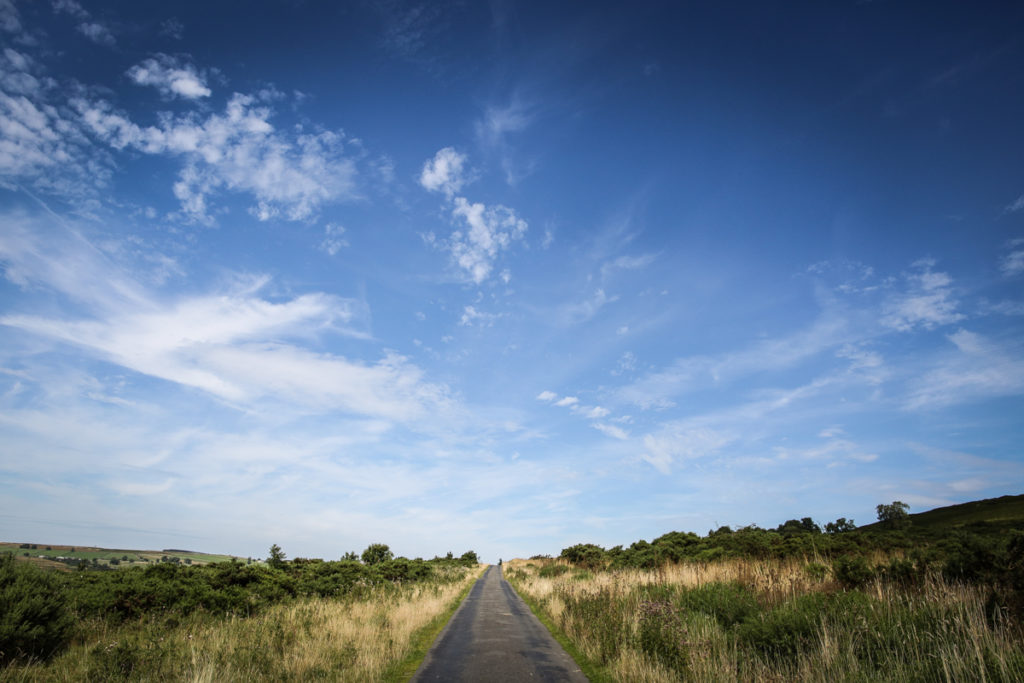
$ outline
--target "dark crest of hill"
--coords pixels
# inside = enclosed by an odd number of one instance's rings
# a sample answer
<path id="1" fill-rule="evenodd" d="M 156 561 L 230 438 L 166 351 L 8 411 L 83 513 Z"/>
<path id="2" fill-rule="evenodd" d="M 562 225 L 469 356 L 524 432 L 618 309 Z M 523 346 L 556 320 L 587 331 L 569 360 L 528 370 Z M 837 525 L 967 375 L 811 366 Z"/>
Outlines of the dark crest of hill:
<path id="1" fill-rule="evenodd" d="M 981 500 L 937 508 L 925 512 L 910 514 L 909 530 L 937 535 L 960 529 L 985 533 L 1007 531 L 1011 529 L 1024 529 L 1024 495 L 1007 495 L 1001 497 Z M 882 530 L 882 524 L 878 522 L 860 527 L 864 531 Z"/>

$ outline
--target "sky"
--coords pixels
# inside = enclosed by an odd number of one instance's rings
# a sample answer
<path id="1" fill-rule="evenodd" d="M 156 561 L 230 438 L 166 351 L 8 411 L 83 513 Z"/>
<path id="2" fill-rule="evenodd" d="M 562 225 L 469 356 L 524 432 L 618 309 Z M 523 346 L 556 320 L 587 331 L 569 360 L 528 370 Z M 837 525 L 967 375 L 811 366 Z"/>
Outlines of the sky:
<path id="1" fill-rule="evenodd" d="M 274 542 L 289 556 L 336 558 L 379 541 L 408 558 L 474 550 L 486 561 L 557 552 L 572 543 L 626 544 L 675 530 L 705 533 L 722 525 L 775 527 L 789 518 L 875 520 L 875 505 L 901 499 L 914 511 L 1024 491 L 1024 8 L 1017 3 L 905 2 L 321 2 L 293 0 L 162 3 L 0 0 L 0 539 L 125 548 L 182 548 L 263 558 Z"/>

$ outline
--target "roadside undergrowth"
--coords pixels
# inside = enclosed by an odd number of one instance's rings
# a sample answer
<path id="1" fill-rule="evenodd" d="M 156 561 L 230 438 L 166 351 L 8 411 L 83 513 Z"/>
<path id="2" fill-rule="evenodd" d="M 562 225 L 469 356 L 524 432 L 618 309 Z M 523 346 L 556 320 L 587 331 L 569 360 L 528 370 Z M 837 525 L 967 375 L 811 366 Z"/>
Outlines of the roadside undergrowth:
<path id="1" fill-rule="evenodd" d="M 451 569 L 457 580 L 378 585 L 357 595 L 340 598 L 303 598 L 272 606 L 257 615 L 221 617 L 196 612 L 183 618 L 156 617 L 115 626 L 101 620 L 79 626 L 75 644 L 48 663 L 17 664 L 0 670 L 0 681 L 171 680 L 206 682 L 223 681 L 322 680 L 359 682 L 384 680 L 415 648 L 417 635 L 454 607 L 453 603 L 480 576 L 484 566 Z"/>
<path id="2" fill-rule="evenodd" d="M 877 578 L 857 588 L 845 587 L 817 564 L 795 559 L 777 560 L 730 559 L 707 563 L 685 563 L 653 569 L 583 570 L 560 560 L 510 560 L 505 567 L 505 578 L 564 635 L 600 677 L 617 681 L 736 681 L 759 680 L 794 681 L 1024 681 L 1024 646 L 1018 625 L 1009 618 L 985 586 L 951 583 L 932 573 L 909 585 Z"/>

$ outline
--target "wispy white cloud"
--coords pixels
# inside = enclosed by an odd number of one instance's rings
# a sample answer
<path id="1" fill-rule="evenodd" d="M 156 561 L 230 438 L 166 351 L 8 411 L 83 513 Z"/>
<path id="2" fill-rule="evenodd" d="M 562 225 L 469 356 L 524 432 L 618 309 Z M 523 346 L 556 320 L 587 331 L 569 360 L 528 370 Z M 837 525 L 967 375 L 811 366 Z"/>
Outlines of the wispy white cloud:
<path id="1" fill-rule="evenodd" d="M 526 162 L 518 161 L 507 138 L 510 134 L 524 131 L 533 121 L 535 108 L 526 104 L 520 96 L 516 95 L 505 106 L 488 105 L 482 116 L 475 124 L 476 137 L 483 148 L 499 155 L 506 182 L 510 185 L 516 185 L 533 171 L 537 165 L 532 161 Z"/>
<path id="2" fill-rule="evenodd" d="M 320 249 L 329 255 L 334 256 L 342 249 L 348 246 L 348 242 L 344 239 L 345 229 L 343 226 L 329 222 L 325 227 L 324 238 L 320 245 Z"/>
<path id="3" fill-rule="evenodd" d="M 936 366 L 912 380 L 905 406 L 909 410 L 932 409 L 1003 396 L 1024 395 L 1024 355 L 1019 343 L 997 343 L 977 333 L 961 329 L 947 336 L 958 352 L 940 355 L 936 362 Z"/>
<path id="4" fill-rule="evenodd" d="M 47 76 L 31 56 L 8 47 L 0 54 L 0 185 L 21 184 L 39 191 L 56 193 L 70 199 L 87 197 L 104 187 L 111 174 L 109 161 L 91 145 L 80 124 L 66 108 L 61 89 L 55 81 Z"/>
<path id="5" fill-rule="evenodd" d="M 652 254 L 646 254 L 638 256 L 621 256 L 605 263 L 601 267 L 601 278 L 606 279 L 617 271 L 628 270 L 639 270 L 645 268 L 649 265 L 656 259 L 656 255 Z"/>
<path id="6" fill-rule="evenodd" d="M 495 321 L 503 317 L 502 314 L 497 314 L 480 311 L 471 305 L 466 305 L 458 323 L 461 326 L 479 326 L 488 327 L 493 325 Z"/>
<path id="7" fill-rule="evenodd" d="M 180 59 L 164 54 L 157 54 L 130 68 L 127 75 L 137 84 L 156 87 L 165 97 L 179 96 L 188 99 L 196 99 L 210 96 L 211 90 L 207 87 L 205 77 L 199 73 L 193 64 L 183 63 Z"/>
<path id="8" fill-rule="evenodd" d="M 112 32 L 104 24 L 94 21 L 86 21 L 77 26 L 78 31 L 95 43 L 111 47 L 116 44 L 116 40 Z"/>
<path id="9" fill-rule="evenodd" d="M 582 301 L 564 305 L 559 312 L 559 318 L 563 324 L 568 325 L 580 324 L 591 319 L 606 305 L 617 301 L 619 297 L 615 295 L 609 296 L 603 288 L 599 288 L 588 298 Z"/>
<path id="10" fill-rule="evenodd" d="M 1004 213 L 1016 212 L 1017 211 L 1024 210 L 1024 195 L 1022 195 L 1005 207 Z"/>
<path id="11" fill-rule="evenodd" d="M 22 25 L 20 19 L 20 15 L 12 0 L 0 0 L 0 29 L 8 33 L 15 34 L 21 33 L 22 29 Z"/>
<path id="12" fill-rule="evenodd" d="M 555 406 L 567 407 L 576 405 L 579 401 L 578 397 L 572 396 L 566 396 L 555 402 Z"/>
<path id="13" fill-rule="evenodd" d="M 837 437 L 826 429 L 820 436 L 826 439 L 824 444 L 801 448 L 796 448 L 785 446 L 778 446 L 773 449 L 776 461 L 797 461 L 806 460 L 827 462 L 830 467 L 846 462 L 855 462 L 868 463 L 876 461 L 879 457 L 877 453 L 867 452 L 856 443 L 851 440 Z"/>
<path id="14" fill-rule="evenodd" d="M 923 259 L 914 264 L 916 271 L 905 275 L 907 289 L 890 297 L 883 307 L 881 321 L 883 325 L 902 332 L 910 331 L 918 327 L 930 329 L 962 320 L 965 316 L 957 311 L 958 304 L 952 288 L 952 278 L 946 273 L 932 271 L 935 263 L 932 259 Z"/>
<path id="15" fill-rule="evenodd" d="M 610 412 L 608 409 L 601 406 L 582 406 L 576 411 L 588 419 L 600 419 L 608 416 Z"/>
<path id="16" fill-rule="evenodd" d="M 75 0 L 53 0 L 52 5 L 54 11 L 70 15 L 74 18 L 82 20 L 89 18 L 89 13 Z"/>
<path id="17" fill-rule="evenodd" d="M 52 6 L 56 12 L 66 14 L 79 21 L 76 30 L 97 44 L 112 46 L 116 44 L 115 37 L 107 26 L 93 19 L 88 11 L 79 3 L 74 0 L 53 0 Z"/>
<path id="18" fill-rule="evenodd" d="M 477 285 L 482 283 L 492 272 L 497 256 L 516 242 L 522 240 L 528 228 L 526 221 L 518 217 L 514 210 L 500 205 L 489 207 L 479 203 L 471 203 L 462 197 L 455 197 L 452 215 L 465 224 L 466 229 L 453 232 L 448 243 L 448 247 L 455 261 Z"/>
<path id="19" fill-rule="evenodd" d="M 782 370 L 846 342 L 849 338 L 846 322 L 840 318 L 824 316 L 806 330 L 781 338 L 759 342 L 746 349 L 714 356 L 692 356 L 678 359 L 665 369 L 651 372 L 620 388 L 617 392 L 621 401 L 635 404 L 643 408 L 667 408 L 673 406 L 675 396 L 705 387 L 730 383 L 741 377 L 758 372 Z"/>
<path id="20" fill-rule="evenodd" d="M 1015 239 L 1008 242 L 1008 253 L 1003 256 L 1000 261 L 1000 270 L 1005 277 L 1016 277 L 1024 272 L 1024 239 Z"/>
<path id="21" fill-rule="evenodd" d="M 487 106 L 481 119 L 476 122 L 475 126 L 476 134 L 482 143 L 489 146 L 499 146 L 504 144 L 505 138 L 509 133 L 518 132 L 526 129 L 534 118 L 530 108 L 519 97 L 515 97 L 505 106 Z"/>
<path id="22" fill-rule="evenodd" d="M 184 35 L 184 24 L 179 20 L 173 17 L 161 21 L 159 30 L 160 34 L 180 41 Z"/>
<path id="23" fill-rule="evenodd" d="M 686 461 L 713 455 L 729 444 L 735 441 L 737 437 L 732 434 L 701 426 L 696 425 L 688 421 L 673 421 L 665 424 L 656 432 L 645 435 L 642 439 L 645 451 L 641 457 L 656 469 L 664 474 L 669 474 L 674 463 L 681 460 Z"/>
<path id="24" fill-rule="evenodd" d="M 629 433 L 620 427 L 612 424 L 598 422 L 590 424 L 593 428 L 617 440 L 624 441 L 629 439 Z"/>
<path id="25" fill-rule="evenodd" d="M 117 150 L 130 147 L 145 153 L 179 156 L 186 161 L 173 190 L 187 216 L 206 222 L 211 221 L 207 198 L 222 189 L 251 194 L 257 202 L 249 211 L 261 221 L 279 217 L 289 220 L 307 220 L 314 216 L 323 204 L 357 198 L 355 186 L 356 168 L 354 159 L 345 154 L 345 136 L 341 131 L 304 132 L 299 126 L 294 133 L 277 131 L 270 122 L 272 111 L 254 96 L 235 94 L 229 101 L 223 115 L 213 113 L 201 122 L 190 116 L 166 117 L 156 126 L 140 127 L 106 103 L 77 98 L 71 102 L 92 134 Z"/>
<path id="26" fill-rule="evenodd" d="M 549 402 L 553 401 L 558 398 L 556 393 L 546 390 L 541 392 L 540 392 L 536 398 L 538 400 Z"/>
<path id="27" fill-rule="evenodd" d="M 362 303 L 320 293 L 305 294 L 282 302 L 271 302 L 259 295 L 268 278 L 244 279 L 236 286 L 205 294 L 162 300 L 130 277 L 76 233 L 55 242 L 44 242 L 41 233 L 22 230 L 0 241 L 0 252 L 9 279 L 25 286 L 46 286 L 83 303 L 92 315 L 69 317 L 10 312 L 0 317 L 0 325 L 61 343 L 136 372 L 200 390 L 231 404 L 246 406 L 280 402 L 311 413 L 339 412 L 404 421 L 413 420 L 450 404 L 445 387 L 425 381 L 422 371 L 403 357 L 389 352 L 375 362 L 353 361 L 340 356 L 311 351 L 293 342 L 327 334 L 367 335 L 357 327 L 364 313 Z"/>

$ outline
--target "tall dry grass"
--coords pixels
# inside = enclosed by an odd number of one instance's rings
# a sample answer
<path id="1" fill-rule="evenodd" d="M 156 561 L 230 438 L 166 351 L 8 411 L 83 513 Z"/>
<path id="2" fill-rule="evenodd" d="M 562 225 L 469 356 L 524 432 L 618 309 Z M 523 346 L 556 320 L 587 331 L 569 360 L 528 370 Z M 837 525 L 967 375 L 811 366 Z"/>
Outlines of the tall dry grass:
<path id="1" fill-rule="evenodd" d="M 932 574 L 913 590 L 876 580 L 856 594 L 844 592 L 835 581 L 815 577 L 800 560 L 737 560 L 671 565 L 654 570 L 584 571 L 572 569 L 554 577 L 550 566 L 561 562 L 512 560 L 506 564 L 506 575 L 518 591 L 543 610 L 597 669 L 616 681 L 658 682 L 667 681 L 1024 681 L 1024 648 L 1019 629 L 997 611 L 986 609 L 990 588 L 949 583 Z M 717 594 L 707 590 L 713 584 L 739 586 Z M 742 616 L 729 621 L 729 609 Z"/>
<path id="2" fill-rule="evenodd" d="M 13 667 L 0 671 L 0 681 L 73 681 L 127 678 L 135 680 L 204 682 L 286 680 L 321 680 L 361 682 L 382 680 L 387 672 L 409 654 L 415 634 L 447 610 L 466 587 L 480 576 L 484 566 L 465 571 L 458 582 L 430 582 L 378 587 L 358 599 L 304 599 L 271 607 L 255 617 L 226 619 L 196 616 L 178 622 L 137 622 L 114 628 L 97 622 L 91 636 L 48 664 Z"/>

